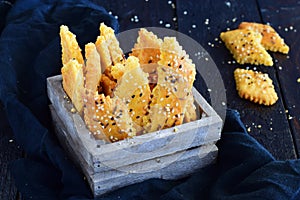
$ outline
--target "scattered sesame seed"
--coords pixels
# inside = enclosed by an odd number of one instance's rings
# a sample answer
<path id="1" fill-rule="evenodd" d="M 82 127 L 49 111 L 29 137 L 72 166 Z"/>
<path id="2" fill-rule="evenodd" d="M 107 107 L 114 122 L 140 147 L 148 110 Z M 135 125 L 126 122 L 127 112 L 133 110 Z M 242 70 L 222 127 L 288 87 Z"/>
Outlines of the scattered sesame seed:
<path id="1" fill-rule="evenodd" d="M 257 129 L 258 127 L 259 129 L 263 127 L 261 125 L 257 125 Z"/>
<path id="2" fill-rule="evenodd" d="M 251 127 L 248 127 L 247 130 L 249 132 L 251 132 Z"/>
<path id="3" fill-rule="evenodd" d="M 300 78 L 299 79 L 298 77 L 297 82 L 300 83 Z"/>
<path id="4" fill-rule="evenodd" d="M 194 24 L 193 23 L 192 28 L 196 28 L 196 25 Z"/>
<path id="5" fill-rule="evenodd" d="M 159 24 L 163 24 L 163 20 L 161 20 L 160 19 Z"/>
<path id="6" fill-rule="evenodd" d="M 12 143 L 13 141 L 13 139 L 10 139 L 9 142 Z"/>
<path id="7" fill-rule="evenodd" d="M 76 113 L 76 109 L 74 108 L 72 108 L 71 111 L 71 113 Z"/>
<path id="8" fill-rule="evenodd" d="M 189 12 L 185 11 L 183 13 L 184 15 L 188 15 L 186 14 Z"/>
<path id="9" fill-rule="evenodd" d="M 231 3 L 228 1 L 226 1 L 225 4 L 227 7 L 231 7 Z"/>
<path id="10" fill-rule="evenodd" d="M 204 23 L 206 25 L 210 24 L 209 23 L 209 19 L 206 19 Z"/>
<path id="11" fill-rule="evenodd" d="M 168 23 L 166 24 L 165 25 L 166 28 L 170 28 L 172 26 Z"/>

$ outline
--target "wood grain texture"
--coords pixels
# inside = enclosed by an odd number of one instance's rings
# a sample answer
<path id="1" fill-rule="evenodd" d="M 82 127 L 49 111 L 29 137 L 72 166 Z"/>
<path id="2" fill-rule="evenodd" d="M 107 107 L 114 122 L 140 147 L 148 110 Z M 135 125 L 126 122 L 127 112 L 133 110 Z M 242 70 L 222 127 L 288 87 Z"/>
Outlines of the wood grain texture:
<path id="1" fill-rule="evenodd" d="M 195 105 L 202 111 L 199 115 L 200 119 L 171 128 L 158 131 L 120 141 L 113 143 L 107 143 L 104 141 L 96 140 L 91 136 L 79 114 L 71 112 L 72 103 L 65 99 L 66 94 L 62 87 L 62 75 L 47 78 L 48 95 L 51 102 L 53 120 L 57 130 L 57 134 L 60 141 L 65 148 L 71 155 L 75 162 L 80 166 L 88 180 L 95 196 L 103 194 L 112 190 L 153 178 L 174 179 L 185 177 L 203 167 L 215 161 L 217 153 L 217 148 L 215 144 L 220 138 L 222 124 L 222 120 L 200 94 L 193 88 L 193 94 L 195 101 Z"/>
<path id="2" fill-rule="evenodd" d="M 178 25 L 178 30 L 183 33 L 187 34 L 200 43 L 209 53 L 218 67 L 223 79 L 225 85 L 227 100 L 227 107 L 237 109 L 241 114 L 242 120 L 248 129 L 250 134 L 256 138 L 264 147 L 272 153 L 275 158 L 282 160 L 296 158 L 292 135 L 289 127 L 289 123 L 286 117 L 285 111 L 285 107 L 282 96 L 280 85 L 275 67 L 256 66 L 248 65 L 238 65 L 234 60 L 224 44 L 220 41 L 219 34 L 223 31 L 236 29 L 241 21 L 247 21 L 262 22 L 260 17 L 261 11 L 259 10 L 255 0 L 251 0 L 246 3 L 239 1 L 224 1 L 216 3 L 215 1 L 202 1 L 198 4 L 195 4 L 194 1 L 184 1 L 178 0 L 176 4 L 177 5 Z M 279 96 L 279 101 L 273 106 L 268 107 L 256 104 L 240 98 L 237 93 L 233 76 L 233 72 L 237 67 L 244 68 L 256 69 L 268 74 L 273 81 L 277 92 Z M 206 88 L 200 88 L 199 90 L 204 93 L 203 96 L 209 96 Z"/>
<path id="3" fill-rule="evenodd" d="M 17 198 L 18 197 L 18 193 L 13 180 L 10 174 L 9 169 L 9 163 L 14 160 L 19 158 L 22 157 L 22 152 L 15 142 L 14 139 L 12 132 L 8 124 L 2 105 L 0 103 L 0 159 L 0 193 L 0 199 L 7 200 L 13 200 Z"/>
<path id="4" fill-rule="evenodd" d="M 92 1 L 102 6 L 114 16 L 117 18 L 120 25 L 120 32 L 135 28 L 148 27 L 167 27 L 173 29 L 177 29 L 177 22 L 176 15 L 176 11 L 174 2 L 170 3 L 172 1 L 162 0 L 130 0 L 132 1 L 124 0 L 113 1 L 109 0 L 94 0 Z"/>
<path id="5" fill-rule="evenodd" d="M 278 33 L 284 38 L 286 43 L 290 46 L 290 51 L 288 55 L 284 55 L 279 53 L 273 53 L 273 56 L 276 61 L 275 64 L 276 73 L 280 86 L 282 94 L 284 94 L 282 99 L 285 107 L 285 111 L 279 114 L 283 115 L 288 121 L 290 126 L 291 126 L 292 134 L 294 138 L 298 157 L 299 159 L 300 149 L 300 104 L 299 106 L 300 98 L 300 82 L 296 81 L 300 78 L 300 40 L 299 36 L 300 26 L 300 4 L 295 5 L 295 1 L 291 0 L 285 1 L 275 1 L 271 4 L 267 1 L 259 0 L 259 7 L 261 11 L 262 19 L 264 23 L 268 23 L 275 28 Z"/>

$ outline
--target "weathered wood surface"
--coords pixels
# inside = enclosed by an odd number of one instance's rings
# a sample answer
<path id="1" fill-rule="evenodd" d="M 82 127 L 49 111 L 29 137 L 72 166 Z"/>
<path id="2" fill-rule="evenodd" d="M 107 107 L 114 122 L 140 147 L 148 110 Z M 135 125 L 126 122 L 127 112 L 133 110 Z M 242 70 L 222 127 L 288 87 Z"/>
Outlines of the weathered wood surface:
<path id="1" fill-rule="evenodd" d="M 103 6 L 115 16 L 117 16 L 120 26 L 120 31 L 124 31 L 133 28 L 154 26 L 157 27 L 168 27 L 189 35 L 202 45 L 209 53 L 218 66 L 223 79 L 226 84 L 227 106 L 239 110 L 242 116 L 242 119 L 246 125 L 250 133 L 278 159 L 284 160 L 299 157 L 300 145 L 300 99 L 298 78 L 300 78 L 300 61 L 299 57 L 300 47 L 299 39 L 300 23 L 300 7 L 298 2 L 294 0 L 279 1 L 263 0 L 256 0 L 242 1 L 234 0 L 214 1 L 206 0 L 202 1 L 186 0 L 120 0 L 116 1 L 106 0 L 92 0 Z M 232 72 L 239 65 L 232 63 L 233 59 L 222 43 L 219 43 L 219 39 L 215 40 L 219 35 L 220 31 L 224 31 L 228 28 L 233 29 L 242 21 L 254 20 L 260 22 L 269 22 L 285 39 L 286 43 L 290 45 L 291 49 L 288 57 L 277 53 L 271 54 L 277 61 L 274 66 L 269 68 L 261 67 L 256 68 L 262 71 L 268 72 L 275 83 L 276 89 L 280 94 L 280 101 L 271 108 L 257 105 L 239 98 L 235 90 Z M 17 146 L 11 147 L 11 143 L 7 142 L 11 137 L 9 130 L 5 128 L 1 134 L 5 136 L 0 138 L 2 151 L 0 151 L 1 164 L 8 161 L 5 159 L 13 160 L 22 156 Z M 6 186 L 1 186 L 1 190 L 0 198 L 5 197 L 4 199 L 13 199 L 16 195 L 15 191 L 11 177 L 7 174 L 7 170 L 1 170 L 1 177 Z M 199 77 L 194 85 L 208 101 L 212 92 Z M 0 120 L 1 126 L 6 123 L 5 117 Z M 0 109 L 2 117 L 4 111 Z M 9 148 L 10 155 L 6 154 Z M 4 135 L 10 135 L 8 138 Z"/>
<path id="2" fill-rule="evenodd" d="M 79 167 L 83 170 L 94 194 L 96 196 L 112 191 L 125 186 L 143 181 L 152 178 L 160 178 L 169 180 L 183 178 L 210 164 L 216 160 L 218 148 L 214 145 L 215 141 L 202 146 L 190 149 L 165 156 L 158 157 L 141 162 L 115 168 L 111 165 L 107 166 L 108 170 L 94 173 L 96 172 L 91 169 L 91 166 L 82 156 L 78 150 L 78 146 L 68 139 L 68 132 L 64 125 L 63 121 L 59 117 L 53 107 L 51 108 L 53 119 L 57 133 L 59 139 L 65 149 L 73 159 L 77 165 Z M 102 166 L 102 163 L 97 164 Z M 92 167 L 97 167 L 94 164 Z"/>
<path id="3" fill-rule="evenodd" d="M 62 87 L 62 76 L 48 77 L 48 95 L 53 107 L 52 112 L 55 125 L 62 127 L 57 127 L 58 133 L 62 146 L 66 146 L 69 152 L 76 155 L 74 161 L 80 165 L 88 179 L 95 195 L 99 195 L 117 188 L 149 179 L 154 178 L 174 179 L 186 176 L 207 165 L 215 160 L 217 151 L 215 144 L 219 139 L 222 126 L 222 120 L 198 92 L 194 88 L 193 93 L 196 104 L 203 112 L 202 117 L 198 120 L 172 128 L 151 133 L 125 140 L 113 143 L 107 143 L 95 140 L 90 134 L 80 116 L 76 113 L 71 113 L 72 103 L 65 99 L 66 95 Z"/>
<path id="4" fill-rule="evenodd" d="M 277 53 L 272 54 L 276 62 L 275 64 L 276 76 L 280 86 L 280 90 L 282 94 L 282 100 L 285 110 L 280 110 L 278 115 L 280 115 L 288 121 L 294 141 L 295 146 L 298 158 L 300 153 L 300 85 L 300 81 L 296 81 L 300 78 L 300 39 L 299 35 L 300 27 L 300 6 L 299 1 L 297 2 L 292 0 L 284 1 L 273 1 L 271 4 L 263 0 L 259 0 L 258 4 L 261 11 L 262 21 L 265 23 L 270 23 L 279 33 L 279 34 L 285 38 L 285 42 L 290 46 L 290 51 L 288 55 L 277 54 Z M 289 126 L 284 124 L 287 128 Z M 288 143 L 283 146 L 289 145 Z M 288 135 L 288 132 L 284 133 Z"/>

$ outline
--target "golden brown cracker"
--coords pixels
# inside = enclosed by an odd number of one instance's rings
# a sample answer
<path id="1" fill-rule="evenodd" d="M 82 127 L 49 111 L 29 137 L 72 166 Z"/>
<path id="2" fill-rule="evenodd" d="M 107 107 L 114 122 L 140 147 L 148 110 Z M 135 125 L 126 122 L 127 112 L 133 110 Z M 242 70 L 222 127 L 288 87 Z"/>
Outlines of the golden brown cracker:
<path id="1" fill-rule="evenodd" d="M 62 64 L 64 65 L 70 61 L 68 60 L 75 59 L 79 62 L 78 63 L 83 65 L 84 63 L 83 57 L 81 53 L 81 48 L 80 48 L 76 39 L 76 35 L 69 31 L 69 28 L 65 25 L 61 25 L 60 28 L 60 35 L 62 51 Z"/>
<path id="2" fill-rule="evenodd" d="M 193 83 L 195 79 L 196 71 L 195 66 L 189 58 L 189 57 L 179 44 L 175 37 L 165 37 L 162 44 L 161 51 L 160 60 L 157 64 L 169 67 L 173 69 L 175 74 L 176 73 L 181 74 L 188 82 L 189 83 L 188 88 L 191 90 Z"/>
<path id="3" fill-rule="evenodd" d="M 104 36 L 98 36 L 96 41 L 95 44 L 98 52 L 100 56 L 101 64 L 101 68 L 103 73 L 106 69 L 106 68 L 112 65 L 112 61 L 110 55 L 107 42 L 106 41 Z"/>
<path id="4" fill-rule="evenodd" d="M 113 29 L 107 26 L 103 23 L 101 23 L 100 26 L 100 36 L 102 36 L 104 37 L 108 47 L 112 63 L 113 66 L 114 64 L 122 61 L 124 56 L 123 57 L 123 52 L 119 45 L 119 42 L 116 37 Z"/>
<path id="5" fill-rule="evenodd" d="M 268 50 L 276 52 L 278 51 L 279 52 L 286 54 L 289 52 L 289 48 L 288 45 L 286 45 L 283 38 L 281 38 L 279 34 L 269 25 L 259 23 L 249 22 L 242 22 L 239 26 L 238 28 L 241 29 L 245 29 L 252 30 L 258 32 L 263 36 L 261 42 L 261 43 L 267 51 Z"/>
<path id="6" fill-rule="evenodd" d="M 278 97 L 271 79 L 269 78 L 268 74 L 266 74 L 259 72 L 251 70 L 247 70 L 238 68 L 234 71 L 234 76 L 236 83 L 236 88 L 240 97 L 244 98 L 259 104 L 263 104 L 267 106 L 273 105 L 278 99 Z"/>
<path id="7" fill-rule="evenodd" d="M 85 53 L 86 63 L 84 67 L 85 86 L 85 90 L 89 91 L 94 93 L 97 92 L 99 83 L 100 83 L 101 78 L 101 74 L 100 57 L 97 51 L 96 47 L 94 43 L 89 43 L 85 45 Z"/>
<path id="8" fill-rule="evenodd" d="M 131 55 L 136 57 L 139 58 L 140 63 L 141 65 L 146 64 L 157 63 L 160 59 L 160 49 L 162 44 L 162 40 L 157 37 L 154 33 L 149 31 L 142 27 L 139 31 L 137 41 L 132 50 L 132 51 Z"/>
<path id="9" fill-rule="evenodd" d="M 242 29 L 235 29 L 237 30 L 226 31 L 228 32 L 223 32 L 220 34 L 220 38 L 222 39 L 226 46 L 230 51 L 235 59 L 239 64 L 244 64 L 248 63 L 258 65 L 272 66 L 273 62 L 271 57 L 261 44 L 262 37 L 261 34 L 252 30 Z"/>
<path id="10" fill-rule="evenodd" d="M 130 116 L 137 126 L 143 126 L 143 117 L 148 114 L 148 106 L 150 99 L 151 91 L 148 83 L 148 74 L 143 71 L 140 66 L 138 58 L 133 56 L 129 56 L 127 60 L 125 61 L 124 66 L 120 64 L 121 77 L 119 77 L 118 83 L 115 89 L 114 94 L 116 97 L 120 98 L 127 104 Z M 118 64 L 114 66 L 118 68 Z"/>
<path id="11" fill-rule="evenodd" d="M 158 81 L 152 92 L 152 97 L 150 105 L 150 114 L 148 118 L 148 122 L 146 128 L 148 132 L 154 131 L 158 129 L 168 128 L 177 125 L 182 124 L 184 115 L 187 98 L 191 94 L 189 88 L 188 90 L 189 85 L 188 81 L 184 79 L 181 74 L 177 73 L 173 68 L 162 66 L 157 67 L 158 77 Z M 164 115 L 158 118 L 157 115 Z M 163 117 L 165 120 L 161 121 Z"/>
<path id="12" fill-rule="evenodd" d="M 133 127 L 133 123 L 130 117 L 125 104 L 123 104 L 121 100 L 117 98 L 111 98 L 108 96 L 103 95 L 105 94 L 99 94 L 101 95 L 96 95 L 89 98 L 91 101 L 86 100 L 85 102 L 88 103 L 84 106 L 91 108 L 90 109 L 95 112 L 90 112 L 91 115 L 85 115 L 85 121 L 87 126 L 94 136 L 98 139 L 103 139 L 103 133 L 108 141 L 115 142 L 127 138 L 135 136 L 136 132 L 135 128 Z"/>
<path id="13" fill-rule="evenodd" d="M 83 103 L 84 83 L 84 78 L 83 73 L 82 64 L 78 63 L 77 59 L 70 59 L 66 64 L 65 63 L 61 69 L 62 77 L 63 80 L 62 83 L 64 91 L 66 92 L 79 114 L 82 114 L 83 108 Z"/>

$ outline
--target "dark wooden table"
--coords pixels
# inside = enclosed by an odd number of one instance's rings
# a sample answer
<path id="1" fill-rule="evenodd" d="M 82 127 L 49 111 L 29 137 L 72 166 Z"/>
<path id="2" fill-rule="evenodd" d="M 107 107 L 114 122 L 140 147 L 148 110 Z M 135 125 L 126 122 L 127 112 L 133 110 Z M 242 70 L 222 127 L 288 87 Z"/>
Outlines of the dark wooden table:
<path id="1" fill-rule="evenodd" d="M 219 69 L 226 87 L 227 108 L 238 109 L 250 135 L 257 139 L 276 159 L 283 160 L 299 158 L 300 146 L 300 84 L 298 80 L 300 76 L 300 38 L 298 32 L 300 32 L 300 2 L 295 0 L 276 1 L 268 0 L 251 0 L 243 1 L 233 0 L 217 1 L 207 0 L 203 1 L 181 0 L 120 0 L 116 1 L 104 0 L 93 0 L 103 6 L 118 19 L 121 31 L 142 27 L 162 27 L 176 30 L 189 36 L 202 45 L 210 55 Z M 276 29 L 290 47 L 290 51 L 288 55 L 277 53 L 271 53 L 274 61 L 274 66 L 270 67 L 261 66 L 241 65 L 236 64 L 229 52 L 219 38 L 220 32 L 236 28 L 241 21 L 268 23 Z M 279 99 L 275 105 L 268 107 L 256 104 L 240 98 L 236 92 L 233 72 L 237 67 L 255 69 L 268 73 L 274 83 Z M 22 149 L 15 143 L 13 135 L 5 117 L 2 107 L 0 105 L 0 181 L 0 199 L 19 199 L 20 197 L 9 174 L 8 166 L 10 162 L 23 156 Z M 210 94 L 214 92 L 210 90 L 204 85 L 196 82 L 197 88 L 210 102 Z"/>

